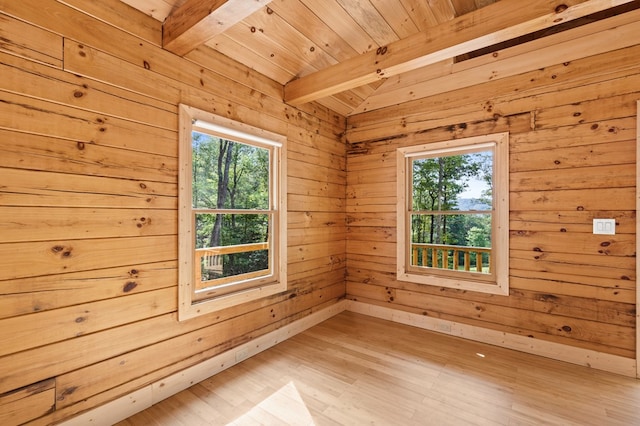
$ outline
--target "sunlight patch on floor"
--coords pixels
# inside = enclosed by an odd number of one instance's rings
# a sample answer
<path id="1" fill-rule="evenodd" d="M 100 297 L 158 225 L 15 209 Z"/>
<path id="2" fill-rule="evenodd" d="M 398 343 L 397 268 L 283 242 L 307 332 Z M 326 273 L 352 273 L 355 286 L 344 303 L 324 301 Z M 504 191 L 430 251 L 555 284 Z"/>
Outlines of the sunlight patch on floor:
<path id="1" fill-rule="evenodd" d="M 312 417 L 297 389 L 293 382 L 289 382 L 284 386 L 237 419 L 226 426 L 268 425 L 283 425 L 283 424 L 295 426 L 313 426 L 314 422 Z"/>

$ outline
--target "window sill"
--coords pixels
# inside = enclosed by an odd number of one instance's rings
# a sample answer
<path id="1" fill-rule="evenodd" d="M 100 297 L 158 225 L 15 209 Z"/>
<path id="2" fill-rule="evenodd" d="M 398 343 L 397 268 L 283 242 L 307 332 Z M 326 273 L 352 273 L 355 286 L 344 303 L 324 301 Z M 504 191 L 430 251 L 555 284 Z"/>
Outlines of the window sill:
<path id="1" fill-rule="evenodd" d="M 397 276 L 397 280 L 402 281 L 409 282 L 437 287 L 441 287 L 499 295 L 509 295 L 508 278 L 500 278 L 496 281 L 474 280 L 471 273 L 469 277 L 459 278 L 434 274 L 417 274 L 404 271 L 398 271 Z"/>
<path id="2" fill-rule="evenodd" d="M 271 284 L 240 291 L 222 296 L 201 301 L 197 301 L 191 302 L 191 297 L 183 298 L 183 302 L 178 306 L 178 316 L 179 321 L 183 321 L 192 318 L 211 313 L 273 295 L 287 290 L 286 282 L 279 282 Z"/>

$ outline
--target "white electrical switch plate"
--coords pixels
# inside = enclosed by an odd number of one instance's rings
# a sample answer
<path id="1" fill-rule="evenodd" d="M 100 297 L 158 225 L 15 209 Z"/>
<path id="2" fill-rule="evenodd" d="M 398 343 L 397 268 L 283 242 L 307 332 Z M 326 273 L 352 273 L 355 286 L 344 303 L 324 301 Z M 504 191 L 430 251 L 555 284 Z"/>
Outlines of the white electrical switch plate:
<path id="1" fill-rule="evenodd" d="M 615 219 L 593 219 L 593 234 L 600 234 L 615 235 Z"/>

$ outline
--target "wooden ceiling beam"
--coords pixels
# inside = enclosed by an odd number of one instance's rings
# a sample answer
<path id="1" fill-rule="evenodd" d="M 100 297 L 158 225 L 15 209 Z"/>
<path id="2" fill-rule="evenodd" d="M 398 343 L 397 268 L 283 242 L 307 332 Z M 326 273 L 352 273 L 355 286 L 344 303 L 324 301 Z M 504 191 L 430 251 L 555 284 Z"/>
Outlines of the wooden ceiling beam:
<path id="1" fill-rule="evenodd" d="M 247 17 L 269 3 L 273 0 L 187 0 L 184 4 L 169 15 L 163 25 L 163 48 L 178 55 L 183 56 Z"/>
<path id="2" fill-rule="evenodd" d="M 390 44 L 352 58 L 304 77 L 293 80 L 285 85 L 284 100 L 289 104 L 298 105 L 325 97 L 366 84 L 416 69 L 524 35 L 630 2 L 633 0 L 530 0 L 524 8 L 521 0 L 502 0 L 491 5 Z"/>
<path id="3" fill-rule="evenodd" d="M 418 75 L 414 83 L 387 90 L 382 86 L 350 114 L 350 121 L 354 122 L 353 116 L 362 113 L 361 117 L 380 121 L 387 116 L 400 116 L 406 119 L 416 108 L 416 104 L 427 98 L 485 83 L 495 81 L 564 63 L 568 63 L 592 56 L 600 55 L 610 51 L 625 49 L 638 43 L 632 34 L 640 34 L 640 9 L 586 25 L 498 51 L 498 56 L 486 55 L 452 65 L 449 70 L 441 75 L 427 76 Z M 405 75 L 420 74 L 428 67 Z M 393 114 L 384 108 L 393 106 Z M 356 127 L 363 127 L 361 121 L 357 121 Z M 394 82 L 390 78 L 385 84 Z"/>

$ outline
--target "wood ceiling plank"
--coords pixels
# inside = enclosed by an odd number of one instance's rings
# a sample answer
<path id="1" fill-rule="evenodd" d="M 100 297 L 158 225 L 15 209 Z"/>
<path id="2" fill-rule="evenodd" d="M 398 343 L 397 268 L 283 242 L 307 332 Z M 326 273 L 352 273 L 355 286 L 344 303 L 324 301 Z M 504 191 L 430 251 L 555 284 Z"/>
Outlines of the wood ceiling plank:
<path id="1" fill-rule="evenodd" d="M 290 25 L 303 34 L 317 46 L 338 61 L 346 60 L 360 53 L 351 46 L 346 41 L 299 0 L 274 0 L 269 6 L 274 12 Z"/>
<path id="2" fill-rule="evenodd" d="M 332 101 L 331 101 L 335 106 L 338 103 L 342 105 L 341 109 L 338 112 L 342 113 L 345 117 L 364 100 L 352 91 L 347 91 L 335 95 L 331 97 Z M 345 112 L 347 108 L 349 112 Z"/>
<path id="3" fill-rule="evenodd" d="M 619 5 L 628 3 L 632 0 L 603 0 L 573 1 L 575 5 L 566 9 L 560 8 L 556 11 L 558 4 L 556 0 L 531 0 L 526 8 L 522 8 L 522 3 L 518 0 L 503 0 L 499 2 L 435 27 L 431 30 L 421 32 L 374 51 L 368 52 L 308 76 L 288 82 L 285 87 L 285 101 L 294 105 L 303 103 L 406 72 L 488 46 L 565 22 Z"/>
<path id="4" fill-rule="evenodd" d="M 353 107 L 349 105 L 346 105 L 338 100 L 335 96 L 329 97 L 317 100 L 316 103 L 337 113 L 345 117 L 347 116 L 349 112 L 353 110 Z"/>
<path id="5" fill-rule="evenodd" d="M 395 41 L 400 38 L 394 31 L 384 18 L 372 4 L 369 0 L 362 0 L 358 1 L 348 0 L 337 0 L 338 4 L 374 39 L 377 45 L 384 45 Z"/>
<path id="6" fill-rule="evenodd" d="M 301 0 L 306 6 L 329 26 L 355 50 L 359 53 L 367 52 L 378 47 L 374 39 L 358 25 L 358 23 L 334 0 L 321 1 L 313 0 Z"/>
<path id="7" fill-rule="evenodd" d="M 428 2 L 435 16 L 439 23 L 444 23 L 449 21 L 456 17 L 456 12 L 453 5 L 450 0 L 429 0 Z"/>
<path id="8" fill-rule="evenodd" d="M 225 31 L 271 2 L 271 0 L 255 0 L 251 1 L 241 0 L 189 0 L 170 14 L 163 25 L 163 47 L 176 54 L 182 56 L 206 42 L 216 35 Z"/>
<path id="9" fill-rule="evenodd" d="M 355 50 L 299 0 L 274 0 L 269 6 L 278 17 L 303 35 L 310 41 L 315 44 L 316 49 L 322 49 L 326 54 L 330 55 L 337 61 L 348 59 L 358 54 Z M 346 115 L 359 105 L 370 95 L 375 92 L 379 84 L 372 84 L 354 88 L 349 91 L 336 94 L 331 99 L 321 104 L 341 114 Z M 280 32 L 279 37 L 289 38 L 284 32 Z M 284 27 L 280 23 L 280 30 Z"/>
<path id="10" fill-rule="evenodd" d="M 173 5 L 163 0 L 121 0 L 121 1 L 150 16 L 158 21 L 163 22 L 170 13 L 173 8 Z"/>
<path id="11" fill-rule="evenodd" d="M 252 69 L 282 84 L 294 78 L 295 74 L 281 67 L 272 61 L 265 58 L 253 51 L 247 48 L 225 34 L 221 34 L 208 41 L 205 46 L 213 49 L 239 62 L 248 66 Z"/>
<path id="12" fill-rule="evenodd" d="M 352 92 L 356 94 L 361 98 L 364 100 L 374 93 L 379 88 L 382 83 L 382 81 L 377 82 L 367 85 L 361 86 L 351 89 L 350 92 Z"/>
<path id="13" fill-rule="evenodd" d="M 309 64 L 307 55 L 303 54 L 302 55 L 285 48 L 270 36 L 264 33 L 265 29 L 251 25 L 250 20 L 246 20 L 224 32 L 225 36 L 235 41 L 240 49 L 250 50 L 262 58 L 285 70 L 289 73 L 297 77 L 301 75 L 307 75 L 315 73 L 319 69 Z M 231 56 L 238 56 L 241 52 L 234 52 Z M 271 34 L 271 30 L 267 28 L 268 33 Z M 250 67 L 250 63 L 246 63 Z"/>
<path id="14" fill-rule="evenodd" d="M 400 38 L 404 38 L 416 33 L 420 30 L 411 18 L 409 14 L 402 4 L 385 0 L 371 0 L 372 4 L 384 18 L 397 35 Z"/>
<path id="15" fill-rule="evenodd" d="M 455 12 L 455 16 L 460 16 L 472 12 L 478 8 L 475 0 L 451 0 Z"/>
<path id="16" fill-rule="evenodd" d="M 349 110 L 343 113 L 346 117 L 350 114 L 380 87 L 381 82 L 378 82 L 367 85 L 357 87 L 347 91 L 336 94 L 331 97 L 336 99 L 344 105 L 349 105 Z"/>
<path id="17" fill-rule="evenodd" d="M 413 21 L 420 31 L 425 31 L 439 24 L 437 19 L 426 1 L 418 0 L 400 0 L 400 2 L 411 16 Z"/>
<path id="18" fill-rule="evenodd" d="M 475 1 L 477 8 L 478 9 L 479 9 L 494 3 L 500 0 L 475 0 Z"/>
<path id="19" fill-rule="evenodd" d="M 278 56 L 290 58 L 289 62 L 300 59 L 305 65 L 299 68 L 298 76 L 302 76 L 335 64 L 339 62 L 311 40 L 268 7 L 253 14 L 243 21 L 238 27 L 247 26 L 252 39 L 260 45 L 266 47 L 270 53 L 275 54 L 276 61 Z"/>

